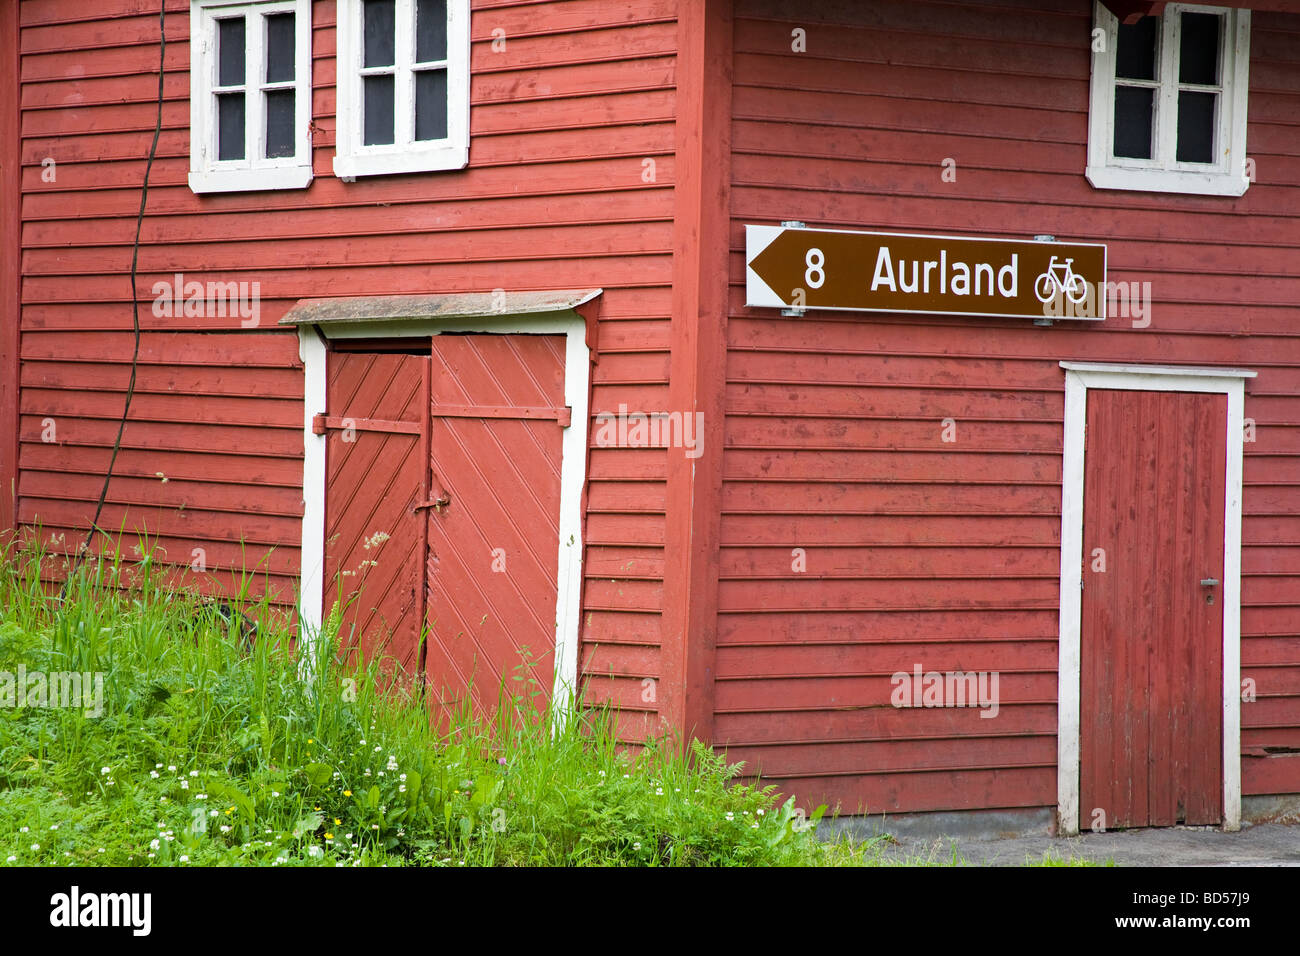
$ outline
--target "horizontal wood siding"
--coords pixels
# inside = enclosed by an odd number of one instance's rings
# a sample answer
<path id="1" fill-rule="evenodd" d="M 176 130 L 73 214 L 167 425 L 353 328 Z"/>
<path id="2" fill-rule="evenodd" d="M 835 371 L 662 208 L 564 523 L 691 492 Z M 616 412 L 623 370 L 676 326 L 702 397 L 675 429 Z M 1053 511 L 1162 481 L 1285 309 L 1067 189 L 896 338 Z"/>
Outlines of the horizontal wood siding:
<path id="1" fill-rule="evenodd" d="M 1300 745 L 1300 293 L 1300 16 L 1258 12 L 1253 17 L 1248 149 L 1259 178 L 1240 199 L 1097 191 L 1085 179 L 1092 4 L 1086 0 L 1005 2 L 738 0 L 736 21 L 730 314 L 717 675 L 716 740 L 803 801 L 839 803 L 844 812 L 1056 807 L 1057 648 L 1064 360 L 1241 366 L 1259 371 L 1247 387 L 1245 414 L 1256 422 L 1256 441 L 1245 446 L 1242 672 L 1256 683 L 1257 701 L 1242 704 L 1244 793 L 1300 792 L 1300 760 L 1265 755 Z M 744 225 L 793 219 L 820 227 L 1019 237 L 1049 232 L 1064 240 L 1108 243 L 1110 280 L 1151 282 L 1153 309 L 1149 328 L 1125 318 L 1036 329 L 1027 321 L 810 312 L 800 319 L 744 307 Z M 897 709 L 890 705 L 891 673 L 924 670 L 998 670 L 1002 705 L 997 719 L 981 719 L 979 709 Z M 956 160 L 956 182 L 940 178 L 947 158 Z M 796 29 L 806 31 L 806 52 L 791 51 Z M 955 441 L 943 442 L 943 419 L 955 420 Z M 793 570 L 801 547 L 807 570 Z"/>
<path id="2" fill-rule="evenodd" d="M 205 547 L 210 568 L 263 560 L 279 600 L 292 601 L 301 525 L 303 378 L 295 334 L 274 328 L 279 317 L 301 297 L 603 287 L 599 364 L 595 365 L 592 411 L 666 408 L 672 248 L 675 1 L 474 2 L 470 168 L 461 171 L 337 180 L 332 173 L 335 120 L 335 3 L 313 3 L 314 181 L 308 189 L 195 197 L 186 184 L 189 144 L 189 0 L 168 0 L 163 125 L 143 229 L 137 290 L 143 328 L 139 384 L 101 525 L 158 533 L 169 560 L 189 563 L 192 548 Z M 151 0 L 22 0 L 22 520 L 79 539 L 93 510 L 122 406 L 132 346 L 129 265 L 145 157 L 153 132 L 158 54 L 157 4 Z M 642 701 L 642 679 L 659 677 L 665 454 L 661 449 L 596 449 L 591 450 L 583 664 L 629 708 L 629 734 L 655 715 L 654 702 Z M 198 281 L 260 281 L 261 325 L 246 330 L 230 318 L 154 318 L 151 287 L 178 272 Z M 56 160 L 57 181 L 42 181 L 44 158 Z M 57 424 L 57 441 L 42 442 L 42 421 Z M 505 31 L 505 49 L 492 48 L 496 30 Z"/>

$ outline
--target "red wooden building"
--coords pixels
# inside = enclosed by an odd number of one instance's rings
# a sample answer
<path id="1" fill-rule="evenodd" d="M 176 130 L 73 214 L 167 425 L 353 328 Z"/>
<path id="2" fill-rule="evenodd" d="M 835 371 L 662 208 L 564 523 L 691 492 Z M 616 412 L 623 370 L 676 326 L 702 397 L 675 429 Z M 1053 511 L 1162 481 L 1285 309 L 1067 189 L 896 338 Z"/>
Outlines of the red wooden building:
<path id="1" fill-rule="evenodd" d="M 709 740 L 806 803 L 830 802 L 846 813 L 1003 812 L 1033 828 L 1238 823 L 1300 796 L 1300 3 L 1256 0 L 1205 6 L 1125 0 L 557 0 L 5 0 L 0 6 L 0 317 L 0 527 L 35 526 L 75 547 L 96 513 L 135 361 L 136 383 L 99 527 L 149 533 L 176 572 L 222 594 L 242 567 L 309 628 L 362 582 L 347 620 L 454 700 L 468 691 L 487 704 L 522 659 L 544 689 L 617 701 L 628 739 L 665 727 Z"/>

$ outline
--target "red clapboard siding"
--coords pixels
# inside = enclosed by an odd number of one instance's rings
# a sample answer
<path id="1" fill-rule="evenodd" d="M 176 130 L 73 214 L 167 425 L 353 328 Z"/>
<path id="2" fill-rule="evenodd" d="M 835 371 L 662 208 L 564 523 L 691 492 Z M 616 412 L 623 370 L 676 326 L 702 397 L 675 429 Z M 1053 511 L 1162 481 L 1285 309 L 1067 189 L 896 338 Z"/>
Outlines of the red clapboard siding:
<path id="1" fill-rule="evenodd" d="M 817 798 L 845 814 L 866 814 L 937 811 L 957 806 L 985 809 L 1023 809 L 1043 807 L 1055 801 L 1056 771 L 1054 766 L 1020 766 L 1006 764 L 992 769 L 972 768 L 869 774 L 847 770 L 800 776 L 779 774 L 767 767 L 763 783 L 775 784 L 780 795 L 794 795 L 801 802 Z"/>
<path id="2" fill-rule="evenodd" d="M 735 30 L 730 280 L 716 727 L 718 742 L 803 802 L 879 812 L 1055 806 L 1057 634 L 1063 381 L 1060 360 L 1243 366 L 1260 372 L 1248 386 L 1245 414 L 1256 423 L 1255 442 L 1246 445 L 1242 601 L 1243 676 L 1256 680 L 1257 700 L 1242 705 L 1243 748 L 1294 747 L 1300 736 L 1300 343 L 1294 303 L 1300 299 L 1300 87 L 1300 16 L 1256 12 L 1253 19 L 1249 143 L 1262 175 L 1239 200 L 1095 190 L 1085 181 L 1091 5 L 885 0 L 870 4 L 737 0 Z M 1109 279 L 1152 283 L 1153 310 L 1148 328 L 1115 316 L 1101 326 L 1034 328 L 1028 322 L 809 312 L 799 319 L 744 307 L 744 225 L 791 219 L 829 228 L 1026 237 L 1039 233 L 1108 245 Z M 975 709 L 891 707 L 891 673 L 924 670 L 1000 670 L 1002 707 L 997 719 L 981 719 Z M 1244 793 L 1300 792 L 1300 760 L 1258 756 L 1243 760 Z M 806 30 L 806 52 L 790 50 L 795 27 Z M 941 162 L 954 158 L 958 179 L 944 183 Z M 943 442 L 943 420 L 956 422 L 956 441 Z"/>
<path id="3" fill-rule="evenodd" d="M 471 165 L 464 171 L 338 181 L 331 172 L 335 123 L 334 3 L 313 2 L 315 180 L 307 190 L 196 196 L 186 186 L 189 146 L 189 2 L 168 0 L 163 121 L 141 240 L 137 289 L 143 333 L 136 393 L 101 525 L 137 524 L 163 536 L 171 559 L 188 566 L 191 547 L 206 546 L 210 563 L 225 568 L 238 558 L 239 539 L 275 547 L 274 575 L 296 574 L 300 536 L 303 414 L 303 381 L 296 334 L 275 329 L 277 319 L 301 297 L 602 287 L 599 364 L 593 367 L 592 412 L 666 409 L 672 291 L 676 0 L 473 4 Z M 158 5 L 142 0 L 21 0 L 22 283 L 21 517 L 79 537 L 100 488 L 130 372 L 131 291 L 128 279 L 142 176 L 155 118 Z M 633 712 L 620 718 L 621 731 L 635 739 L 658 724 L 656 701 L 642 701 L 641 679 L 658 676 L 666 455 L 664 449 L 600 448 L 591 451 L 588 590 L 584 611 L 583 669 L 623 675 Z M 260 325 L 241 329 L 238 319 L 153 316 L 153 285 L 180 272 L 190 280 L 260 282 Z M 57 161 L 56 182 L 42 179 L 46 156 Z M 55 419 L 57 441 L 41 441 L 46 418 Z M 491 48 L 496 27 L 510 37 L 505 51 Z"/>
<path id="4" fill-rule="evenodd" d="M 779 722 L 762 712 L 737 712 L 720 715 L 717 726 L 719 743 L 746 739 L 752 746 L 771 743 L 797 743 L 801 741 L 861 741 L 907 739 L 922 740 L 950 738 L 956 733 L 967 733 L 972 736 L 1039 735 L 1055 737 L 1056 711 L 1054 705 L 1017 704 L 1007 706 L 995 721 L 978 717 L 978 709 L 924 708 L 910 711 L 886 707 L 863 708 L 828 711 L 815 709 L 782 711 Z"/>

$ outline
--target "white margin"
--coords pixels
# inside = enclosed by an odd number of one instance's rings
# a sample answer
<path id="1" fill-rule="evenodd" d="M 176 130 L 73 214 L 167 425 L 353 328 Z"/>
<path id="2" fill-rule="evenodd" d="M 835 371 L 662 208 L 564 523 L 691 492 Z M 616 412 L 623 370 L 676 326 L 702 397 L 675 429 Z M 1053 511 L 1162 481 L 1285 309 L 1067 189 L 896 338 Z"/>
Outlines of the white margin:
<path id="1" fill-rule="evenodd" d="M 1225 483 L 1224 570 L 1222 611 L 1223 665 L 1223 829 L 1230 832 L 1240 828 L 1241 795 L 1240 722 L 1240 569 L 1244 426 L 1244 379 L 1255 377 L 1256 372 L 1230 368 L 1202 368 L 1063 362 L 1065 385 L 1058 673 L 1058 824 L 1063 836 L 1079 833 L 1080 765 L 1081 593 L 1083 550 L 1084 436 L 1088 388 L 1222 393 L 1227 395 Z"/>
<path id="2" fill-rule="evenodd" d="M 433 336 L 446 333 L 479 332 L 506 334 L 565 334 L 565 404 L 571 408 L 571 425 L 563 428 L 557 574 L 555 664 L 552 704 L 558 719 L 567 713 L 576 689 L 583 551 L 581 497 L 586 478 L 589 414 L 588 402 L 590 363 L 585 320 L 571 309 L 550 313 L 422 320 L 369 321 L 353 323 L 332 323 L 318 327 L 330 339 Z M 311 433 L 314 414 L 326 411 L 326 349 L 310 326 L 299 326 L 300 352 L 306 371 L 304 418 L 304 506 L 301 560 L 302 586 L 299 613 L 304 635 L 320 628 L 323 608 L 324 522 L 326 472 L 325 437 Z"/>
<path id="3" fill-rule="evenodd" d="M 746 266 L 746 307 L 785 308 L 790 307 L 758 274 L 752 267 L 751 263 L 777 238 L 789 227 L 745 224 L 746 248 L 745 258 Z"/>

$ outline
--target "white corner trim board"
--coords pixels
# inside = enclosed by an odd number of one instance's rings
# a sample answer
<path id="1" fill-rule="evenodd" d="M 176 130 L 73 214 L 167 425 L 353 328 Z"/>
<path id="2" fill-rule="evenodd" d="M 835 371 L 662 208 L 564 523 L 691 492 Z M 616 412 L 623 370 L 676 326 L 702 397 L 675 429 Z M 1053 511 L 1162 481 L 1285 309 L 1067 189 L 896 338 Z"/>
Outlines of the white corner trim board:
<path id="1" fill-rule="evenodd" d="M 1064 450 L 1063 458 L 1058 675 L 1058 820 L 1062 834 L 1077 834 L 1080 826 L 1081 582 L 1083 557 L 1084 429 L 1087 418 L 1087 391 L 1092 388 L 1220 393 L 1227 395 L 1223 607 L 1223 788 L 1224 830 L 1239 830 L 1241 809 L 1240 712 L 1240 591 L 1244 405 L 1244 381 L 1257 373 L 1233 368 L 1202 368 L 1061 362 L 1065 377 Z"/>
<path id="2" fill-rule="evenodd" d="M 566 336 L 564 392 L 566 405 L 571 408 L 571 424 L 563 429 L 558 546 L 555 671 L 552 697 L 558 715 L 564 715 L 576 689 L 583 549 L 581 500 L 586 474 L 589 420 L 590 351 L 587 345 L 585 320 L 574 311 L 541 314 L 385 322 L 332 323 L 319 327 L 331 339 L 433 336 L 446 333 L 561 334 Z M 301 563 L 302 587 L 298 612 L 303 635 L 313 640 L 321 627 L 324 591 L 325 505 L 326 483 L 325 436 L 312 434 L 313 415 L 326 409 L 326 347 L 313 326 L 300 325 L 300 354 L 305 366 L 303 515 Z"/>

